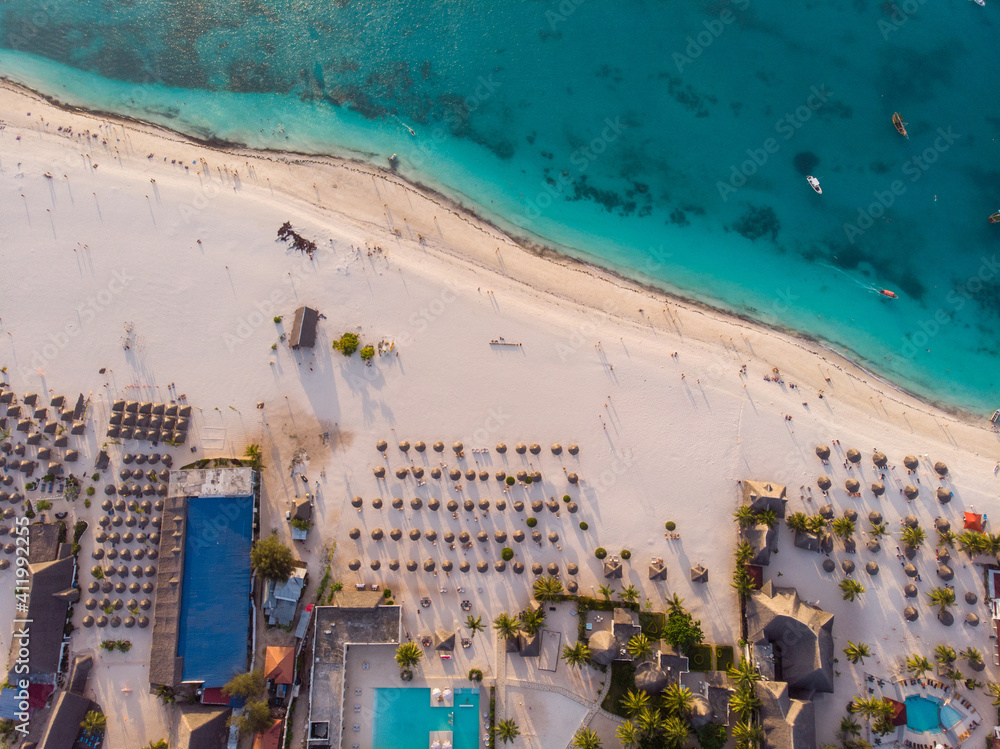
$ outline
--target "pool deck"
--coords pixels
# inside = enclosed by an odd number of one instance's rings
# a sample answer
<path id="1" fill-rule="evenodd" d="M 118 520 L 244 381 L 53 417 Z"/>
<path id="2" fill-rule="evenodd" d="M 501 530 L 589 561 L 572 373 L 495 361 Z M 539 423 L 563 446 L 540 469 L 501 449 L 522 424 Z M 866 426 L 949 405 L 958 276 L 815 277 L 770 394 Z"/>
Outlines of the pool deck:
<path id="1" fill-rule="evenodd" d="M 882 744 L 887 743 L 887 739 L 897 745 L 911 749 L 932 749 L 940 743 L 947 749 L 956 749 L 969 738 L 982 721 L 978 712 L 972 704 L 958 693 L 954 687 L 931 678 L 916 679 L 912 678 L 903 678 L 892 683 L 893 690 L 888 684 L 881 691 L 883 697 L 887 696 L 904 703 L 908 697 L 915 696 L 930 698 L 952 707 L 962 716 L 957 723 L 947 729 L 935 732 L 921 732 L 913 731 L 904 726 L 899 727 L 892 737 L 883 737 Z"/>

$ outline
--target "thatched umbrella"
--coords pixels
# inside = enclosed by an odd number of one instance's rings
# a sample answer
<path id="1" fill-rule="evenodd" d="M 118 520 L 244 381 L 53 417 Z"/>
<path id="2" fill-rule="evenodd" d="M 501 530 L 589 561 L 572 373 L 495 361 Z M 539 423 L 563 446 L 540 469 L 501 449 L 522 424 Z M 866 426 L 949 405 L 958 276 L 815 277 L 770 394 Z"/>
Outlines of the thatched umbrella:
<path id="1" fill-rule="evenodd" d="M 423 504 L 422 499 L 414 497 L 410 502 L 410 505 L 413 510 L 418 510 L 422 508 Z"/>
<path id="2" fill-rule="evenodd" d="M 149 594 L 153 592 L 156 586 L 151 582 L 144 582 L 142 585 L 143 592 Z"/>
<path id="3" fill-rule="evenodd" d="M 543 509 L 544 505 L 541 500 L 534 500 L 531 506 L 533 513 L 539 513 Z"/>
<path id="4" fill-rule="evenodd" d="M 821 490 L 826 491 L 830 489 L 832 485 L 830 478 L 822 474 L 817 480 L 817 484 Z"/>
<path id="5" fill-rule="evenodd" d="M 489 539 L 489 534 L 484 531 L 480 531 L 477 535 L 477 540 L 482 543 L 486 543 Z"/>
<path id="6" fill-rule="evenodd" d="M 540 542 L 542 538 L 542 533 L 537 530 L 533 530 L 531 536 L 532 540 L 537 543 L 541 543 Z"/>
<path id="7" fill-rule="evenodd" d="M 853 508 L 846 508 L 843 513 L 843 516 L 847 518 L 852 521 L 856 521 L 858 519 L 858 515 L 857 511 Z"/>
<path id="8" fill-rule="evenodd" d="M 666 688 L 670 680 L 666 672 L 661 669 L 656 661 L 645 661 L 636 666 L 635 671 L 635 683 L 637 688 L 650 695 L 658 695 Z"/>
<path id="9" fill-rule="evenodd" d="M 406 569 L 411 572 L 416 571 L 419 565 L 415 560 L 409 560 L 406 564 Z"/>
<path id="10" fill-rule="evenodd" d="M 381 497 L 377 497 L 372 500 L 372 507 L 375 509 L 381 509 L 383 505 L 383 501 Z"/>
<path id="11" fill-rule="evenodd" d="M 134 460 L 135 459 L 133 455 L 131 454 L 125 454 L 122 458 L 123 463 L 127 464 L 131 464 Z"/>
<path id="12" fill-rule="evenodd" d="M 466 479 L 470 481 L 475 480 L 477 476 L 477 472 L 474 469 L 470 468 L 466 470 L 465 475 Z"/>
<path id="13" fill-rule="evenodd" d="M 904 566 L 904 572 L 907 576 L 912 578 L 917 576 L 918 572 L 916 568 L 912 563 L 909 563 Z"/>
<path id="14" fill-rule="evenodd" d="M 515 561 L 512 565 L 512 569 L 514 573 L 518 574 L 522 574 L 525 568 L 524 564 L 519 561 Z"/>
<path id="15" fill-rule="evenodd" d="M 386 472 L 384 466 L 379 466 L 375 468 L 374 467 L 373 471 L 376 478 L 384 478 Z"/>
<path id="16" fill-rule="evenodd" d="M 440 505 L 440 501 L 436 498 L 431 498 L 428 502 L 428 509 L 435 511 L 439 510 Z"/>
<path id="17" fill-rule="evenodd" d="M 423 453 L 426 449 L 426 443 L 422 441 L 419 441 L 415 443 L 414 447 L 417 452 Z"/>
<path id="18" fill-rule="evenodd" d="M 158 556 L 158 552 L 155 548 L 149 550 L 146 554 L 147 560 L 155 560 Z"/>
<path id="19" fill-rule="evenodd" d="M 391 559 L 388 564 L 390 570 L 394 571 L 399 569 L 400 563 L 398 559 Z"/>
<path id="20" fill-rule="evenodd" d="M 504 543 L 507 539 L 507 535 L 505 531 L 501 530 L 497 530 L 494 535 L 494 538 L 497 543 Z"/>
<path id="21" fill-rule="evenodd" d="M 538 455 L 541 451 L 541 446 L 537 443 L 532 443 L 529 448 L 529 451 L 533 454 Z"/>
<path id="22" fill-rule="evenodd" d="M 569 563 L 567 566 L 567 574 L 572 575 L 577 575 L 579 571 L 579 567 L 574 563 Z"/>
<path id="23" fill-rule="evenodd" d="M 397 478 L 402 479 L 407 477 L 409 473 L 409 469 L 402 467 L 395 470 L 395 474 Z"/>
<path id="24" fill-rule="evenodd" d="M 947 475 L 949 470 L 947 465 L 943 462 L 939 461 L 934 464 L 934 470 L 941 476 Z"/>
<path id="25" fill-rule="evenodd" d="M 918 526 L 918 521 L 916 517 L 912 515 L 907 515 L 902 522 L 905 526 L 914 527 Z"/>
<path id="26" fill-rule="evenodd" d="M 497 560 L 494 564 L 494 568 L 497 572 L 501 572 L 505 571 L 506 567 L 506 562 L 502 560 Z"/>
<path id="27" fill-rule="evenodd" d="M 855 570 L 855 566 L 852 560 L 846 559 L 842 561 L 841 566 L 842 570 L 847 574 L 851 574 Z"/>
<path id="28" fill-rule="evenodd" d="M 531 570 L 532 574 L 538 576 L 542 574 L 544 570 L 543 566 L 538 562 L 532 564 Z"/>
<path id="29" fill-rule="evenodd" d="M 946 610 L 944 611 L 939 611 L 937 615 L 937 619 L 945 626 L 951 626 L 954 622 L 954 617 L 951 612 Z"/>
<path id="30" fill-rule="evenodd" d="M 977 603 L 978 599 L 977 594 L 971 591 L 965 593 L 964 598 L 966 602 L 971 605 Z"/>
<path id="31" fill-rule="evenodd" d="M 513 503 L 513 507 L 516 512 L 522 512 L 525 506 L 523 501 L 517 500 Z"/>
<path id="32" fill-rule="evenodd" d="M 439 479 L 442 474 L 441 468 L 435 467 L 431 469 L 431 477 L 435 479 Z"/>
<path id="33" fill-rule="evenodd" d="M 457 501 L 451 498 L 447 503 L 446 507 L 448 511 L 453 512 L 457 511 L 459 505 Z"/>
<path id="34" fill-rule="evenodd" d="M 361 532 L 359 528 L 355 527 L 350 529 L 349 533 L 349 537 L 354 540 L 360 539 Z"/>
<path id="35" fill-rule="evenodd" d="M 830 448 L 826 445 L 820 445 L 815 448 L 816 455 L 823 460 L 827 460 L 831 454 Z"/>
<path id="36" fill-rule="evenodd" d="M 453 567 L 453 562 L 447 559 L 443 561 L 441 566 L 443 571 L 448 572 L 452 571 Z"/>
<path id="37" fill-rule="evenodd" d="M 849 461 L 856 464 L 860 463 L 862 458 L 861 453 L 857 450 L 852 448 L 847 451 L 846 455 Z"/>
<path id="38" fill-rule="evenodd" d="M 424 535 L 425 539 L 434 542 L 437 538 L 437 532 L 432 529 L 425 531 Z"/>
<path id="39" fill-rule="evenodd" d="M 954 572 L 951 567 L 945 564 L 940 564 L 937 569 L 937 573 L 938 577 L 946 581 L 951 581 L 954 577 Z"/>
<path id="40" fill-rule="evenodd" d="M 866 565 L 866 570 L 868 574 L 873 576 L 878 574 L 879 568 L 878 564 L 873 561 L 869 561 Z"/>
<path id="41" fill-rule="evenodd" d="M 398 443 L 399 450 L 405 453 L 410 449 L 410 444 L 408 441 L 404 440 Z"/>
<path id="42" fill-rule="evenodd" d="M 523 541 L 525 537 L 524 531 L 520 530 L 516 530 L 512 536 L 513 540 L 519 543 Z"/>
<path id="43" fill-rule="evenodd" d="M 950 502 L 953 496 L 952 492 L 943 487 L 939 487 L 936 491 L 936 495 L 938 500 L 941 504 L 946 504 Z"/>
<path id="44" fill-rule="evenodd" d="M 869 551 L 873 553 L 880 551 L 881 547 L 879 541 L 873 538 L 868 541 L 866 545 Z"/>
<path id="45" fill-rule="evenodd" d="M 506 500 L 500 499 L 495 502 L 495 507 L 498 511 L 502 511 L 506 509 Z"/>
<path id="46" fill-rule="evenodd" d="M 820 515 L 825 519 L 832 519 L 834 515 L 834 511 L 831 505 L 827 504 L 820 507 L 818 511 Z"/>
<path id="47" fill-rule="evenodd" d="M 859 493 L 861 486 L 859 481 L 853 478 L 850 478 L 845 481 L 845 488 L 849 493 L 854 494 Z"/>
<path id="48" fill-rule="evenodd" d="M 471 565 L 467 560 L 463 560 L 458 567 L 461 572 L 469 572 Z"/>
<path id="49" fill-rule="evenodd" d="M 432 447 L 435 452 L 443 452 L 444 448 L 444 443 L 440 441 L 436 441 Z"/>
<path id="50" fill-rule="evenodd" d="M 823 561 L 822 566 L 823 570 L 827 572 L 833 572 L 836 567 L 835 562 L 831 559 L 828 558 Z"/>
<path id="51" fill-rule="evenodd" d="M 872 455 L 873 464 L 877 467 L 881 468 L 885 468 L 887 464 L 887 458 L 884 453 L 877 451 Z"/>
<path id="52" fill-rule="evenodd" d="M 355 496 L 352 500 L 352 506 L 360 509 L 363 505 L 363 499 L 359 496 Z"/>
<path id="53" fill-rule="evenodd" d="M 471 538 L 470 534 L 466 531 L 462 531 L 459 535 L 459 539 L 460 543 L 464 544 L 469 542 Z"/>
<path id="54" fill-rule="evenodd" d="M 904 586 L 904 596 L 908 598 L 915 598 L 918 594 L 918 589 L 913 583 L 909 583 Z"/>
<path id="55" fill-rule="evenodd" d="M 868 520 L 873 524 L 879 524 L 883 522 L 883 517 L 881 513 L 875 510 L 874 510 L 869 513 Z"/>
<path id="56" fill-rule="evenodd" d="M 878 481 L 876 481 L 871 484 L 871 490 L 875 496 L 882 496 L 885 492 L 885 487 L 883 483 Z"/>
<path id="57" fill-rule="evenodd" d="M 506 452 L 507 448 L 506 444 L 501 442 L 498 442 L 495 448 L 497 452 L 502 454 Z"/>
<path id="58" fill-rule="evenodd" d="M 371 538 L 376 541 L 380 541 L 384 536 L 384 531 L 380 528 L 375 528 L 371 533 Z"/>
<path id="59" fill-rule="evenodd" d="M 970 626 L 978 626 L 980 621 L 978 615 L 971 612 L 965 616 L 965 620 L 966 624 Z"/>
<path id="60" fill-rule="evenodd" d="M 519 442 L 515 447 L 515 452 L 524 455 L 527 450 L 527 446 L 523 443 Z"/>
<path id="61" fill-rule="evenodd" d="M 421 531 L 415 528 L 410 530 L 408 535 L 411 541 L 418 541 L 421 537 Z"/>
<path id="62" fill-rule="evenodd" d="M 549 510 L 554 513 L 559 511 L 560 507 L 559 503 L 554 499 L 550 499 L 546 504 Z"/>
<path id="63" fill-rule="evenodd" d="M 146 553 L 145 549 L 141 547 L 132 552 L 133 556 L 136 560 L 140 560 L 144 558 Z"/>
<path id="64" fill-rule="evenodd" d="M 479 471 L 478 475 L 479 481 L 487 481 L 489 478 L 489 472 L 484 469 Z"/>
<path id="65" fill-rule="evenodd" d="M 479 501 L 478 505 L 480 509 L 484 510 L 488 510 L 490 506 L 489 500 L 484 498 Z"/>
<path id="66" fill-rule="evenodd" d="M 572 455 L 577 455 L 579 452 L 579 446 L 573 443 L 571 443 L 568 448 L 568 452 Z"/>
<path id="67" fill-rule="evenodd" d="M 578 475 L 574 472 L 570 472 L 567 476 L 568 482 L 572 484 L 578 484 L 579 480 Z"/>
<path id="68" fill-rule="evenodd" d="M 376 559 L 373 559 L 370 563 L 370 568 L 374 571 L 375 571 L 379 570 L 381 565 L 380 560 Z"/>
<path id="69" fill-rule="evenodd" d="M 904 456 L 903 462 L 905 467 L 910 470 L 915 470 L 919 465 L 918 461 L 916 457 L 911 455 Z"/>
<path id="70" fill-rule="evenodd" d="M 947 548 L 940 548 L 937 553 L 937 559 L 940 564 L 946 564 L 950 561 L 951 557 L 950 552 Z"/>
<path id="71" fill-rule="evenodd" d="M 475 508 L 475 503 L 470 499 L 466 499 L 463 503 L 463 507 L 465 511 L 469 512 L 473 512 Z"/>
<path id="72" fill-rule="evenodd" d="M 123 468 L 119 472 L 119 478 L 124 481 L 127 481 L 131 477 L 132 473 L 130 469 Z M 141 469 L 139 472 L 141 476 Z"/>
<path id="73" fill-rule="evenodd" d="M 914 499 L 918 496 L 919 492 L 915 486 L 911 485 L 906 485 L 903 491 L 904 495 L 909 499 Z"/>
<path id="74" fill-rule="evenodd" d="M 485 561 L 480 560 L 476 566 L 478 572 L 483 573 L 487 572 L 489 568 L 489 564 Z"/>
<path id="75" fill-rule="evenodd" d="M 498 470 L 495 474 L 495 479 L 498 481 L 505 481 L 506 477 L 506 472 L 502 470 Z"/>
<path id="76" fill-rule="evenodd" d="M 452 446 L 453 451 L 457 454 L 461 454 L 464 450 L 464 446 L 462 442 L 456 440 Z"/>
<path id="77" fill-rule="evenodd" d="M 89 628 L 94 626 L 95 621 L 94 616 L 88 615 L 83 618 L 82 622 L 83 626 Z"/>
<path id="78" fill-rule="evenodd" d="M 548 534 L 548 539 L 551 543 L 555 543 L 558 542 L 559 538 L 558 534 L 556 532 L 552 531 Z"/>
<path id="79" fill-rule="evenodd" d="M 355 571 L 359 570 L 361 566 L 361 562 L 358 558 L 354 558 L 349 562 L 348 566 L 350 570 Z"/>
<path id="80" fill-rule="evenodd" d="M 566 583 L 565 587 L 567 592 L 571 594 L 577 594 L 579 586 L 575 580 L 571 580 Z"/>
<path id="81" fill-rule="evenodd" d="M 392 507 L 397 510 L 403 508 L 404 500 L 400 497 L 395 497 L 392 502 Z"/>
<path id="82" fill-rule="evenodd" d="M 89 610 L 93 610 L 97 608 L 98 603 L 96 599 L 92 598 L 88 598 L 85 602 L 85 608 Z"/>
<path id="83" fill-rule="evenodd" d="M 96 622 L 96 627 L 103 627 L 107 626 L 108 622 L 108 618 L 103 615 L 97 617 Z"/>
<path id="84" fill-rule="evenodd" d="M 424 469 L 419 466 L 415 466 L 412 470 L 413 476 L 418 479 L 422 478 L 424 475 Z"/>
<path id="85" fill-rule="evenodd" d="M 907 606 L 903 611 L 904 618 L 908 621 L 914 621 L 918 619 L 919 615 L 916 609 L 911 606 Z"/>
<path id="86" fill-rule="evenodd" d="M 452 531 L 448 530 L 444 534 L 443 538 L 446 543 L 452 543 L 455 539 L 455 535 Z"/>
<path id="87" fill-rule="evenodd" d="M 848 537 L 844 539 L 844 543 L 845 551 L 849 553 L 856 553 L 857 541 L 852 537 Z"/>
<path id="88" fill-rule="evenodd" d="M 121 559 L 125 561 L 130 561 L 132 558 L 132 554 L 130 550 L 126 548 L 121 551 L 120 554 Z"/>
<path id="89" fill-rule="evenodd" d="M 557 564 L 553 562 L 548 565 L 547 570 L 548 575 L 553 576 L 557 576 L 559 573 L 559 568 Z"/>
<path id="90" fill-rule="evenodd" d="M 456 481 L 460 480 L 462 476 L 462 473 L 458 468 L 454 468 L 449 471 L 449 476 L 451 480 Z"/>
<path id="91" fill-rule="evenodd" d="M 398 528 L 394 528 L 389 532 L 390 537 L 393 541 L 397 541 L 401 539 L 402 535 L 402 530 Z"/>
<path id="92" fill-rule="evenodd" d="M 118 558 L 119 554 L 118 550 L 114 548 L 110 548 L 112 549 L 107 550 L 106 556 L 108 560 L 114 560 Z"/>

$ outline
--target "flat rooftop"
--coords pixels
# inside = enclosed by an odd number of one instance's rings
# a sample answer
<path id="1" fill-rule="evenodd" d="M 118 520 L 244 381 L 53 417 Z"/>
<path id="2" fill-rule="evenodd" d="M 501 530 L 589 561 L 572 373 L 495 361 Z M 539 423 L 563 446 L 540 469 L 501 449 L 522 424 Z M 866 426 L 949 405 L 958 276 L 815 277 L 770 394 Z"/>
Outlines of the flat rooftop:
<path id="1" fill-rule="evenodd" d="M 168 492 L 168 497 L 201 497 L 220 496 L 224 497 L 249 496 L 253 494 L 253 469 L 248 468 L 220 468 L 171 471 Z"/>

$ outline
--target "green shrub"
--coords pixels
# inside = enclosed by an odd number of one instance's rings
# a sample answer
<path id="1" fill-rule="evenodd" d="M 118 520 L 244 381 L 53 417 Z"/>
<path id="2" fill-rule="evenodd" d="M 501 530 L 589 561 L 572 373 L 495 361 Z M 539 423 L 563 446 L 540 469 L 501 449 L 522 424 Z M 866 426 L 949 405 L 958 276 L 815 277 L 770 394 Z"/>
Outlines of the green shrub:
<path id="1" fill-rule="evenodd" d="M 631 556 L 631 552 L 627 549 L 623 549 L 620 553 L 620 557 L 623 559 L 628 560 Z"/>
<path id="2" fill-rule="evenodd" d="M 100 479 L 100 475 L 97 471 L 91 476 L 92 480 L 96 482 Z"/>
<path id="3" fill-rule="evenodd" d="M 272 321 L 276 324 L 278 324 L 282 322 L 282 316 L 275 316 Z"/>
<path id="4" fill-rule="evenodd" d="M 533 481 L 533 480 L 531 476 L 526 476 L 524 480 L 525 485 L 530 485 Z"/>
<path id="5" fill-rule="evenodd" d="M 674 531 L 676 528 L 676 523 L 673 521 L 667 521 L 665 525 L 667 531 Z"/>
<path id="6" fill-rule="evenodd" d="M 509 547 L 505 547 L 501 553 L 501 558 L 505 561 L 509 561 L 513 558 L 514 554 L 513 549 Z"/>
<path id="7" fill-rule="evenodd" d="M 96 492 L 95 488 L 92 486 L 86 488 L 86 494 L 88 497 L 93 496 Z"/>
<path id="8" fill-rule="evenodd" d="M 537 524 L 537 518 L 533 517 L 529 517 L 526 519 L 526 523 L 528 527 L 535 527 Z"/>
<path id="9" fill-rule="evenodd" d="M 481 670 L 477 668 L 472 668 L 469 672 L 468 677 L 470 681 L 475 682 L 481 682 L 483 678 L 483 674 Z"/>
<path id="10" fill-rule="evenodd" d="M 92 576 L 97 580 L 104 579 L 105 576 L 103 568 L 99 566 L 92 567 Z"/>
<path id="11" fill-rule="evenodd" d="M 39 500 L 36 504 L 36 510 L 40 512 L 45 511 L 51 509 L 52 505 L 51 501 L 47 500 Z"/>
<path id="12" fill-rule="evenodd" d="M 358 349 L 360 342 L 359 338 L 355 333 L 345 332 L 341 338 L 333 342 L 333 349 L 341 352 L 344 356 L 349 357 L 353 355 Z"/>
<path id="13" fill-rule="evenodd" d="M 589 526 L 585 521 L 581 521 L 579 524 L 579 528 L 582 530 L 586 531 L 589 527 Z"/>
<path id="14" fill-rule="evenodd" d="M 361 349 L 360 354 L 361 359 L 365 361 L 370 361 L 374 358 L 375 352 L 375 348 L 371 345 L 367 345 Z"/>
<path id="15" fill-rule="evenodd" d="M 565 503 L 569 503 L 571 502 L 571 498 L 570 495 L 564 495 L 563 498 L 562 498 Z"/>
<path id="16" fill-rule="evenodd" d="M 513 486 L 514 485 L 516 481 L 514 477 L 512 476 L 508 476 L 505 480 L 507 485 L 509 486 Z"/>
<path id="17" fill-rule="evenodd" d="M 390 599 L 392 594 L 391 589 L 386 588 L 383 592 L 383 597 L 386 599 Z"/>
<path id="18" fill-rule="evenodd" d="M 84 504 L 85 508 L 90 508 L 91 504 L 91 500 L 89 499 L 85 499 Z"/>
<path id="19" fill-rule="evenodd" d="M 602 547 L 598 547 L 595 551 L 596 558 L 600 559 L 604 559 L 607 555 L 607 550 Z"/>

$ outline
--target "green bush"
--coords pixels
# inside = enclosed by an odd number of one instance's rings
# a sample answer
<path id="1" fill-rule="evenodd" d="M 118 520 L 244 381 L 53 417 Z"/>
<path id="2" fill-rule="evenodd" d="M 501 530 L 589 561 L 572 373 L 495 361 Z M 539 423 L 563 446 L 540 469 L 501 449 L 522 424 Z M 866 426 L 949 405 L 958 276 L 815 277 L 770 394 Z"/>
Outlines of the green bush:
<path id="1" fill-rule="evenodd" d="M 95 488 L 92 486 L 86 488 L 86 494 L 88 497 L 93 496 L 96 492 Z"/>
<path id="2" fill-rule="evenodd" d="M 97 471 L 91 476 L 92 480 L 96 482 L 100 479 L 100 475 Z"/>
<path id="3" fill-rule="evenodd" d="M 505 547 L 501 553 L 501 558 L 505 561 L 509 561 L 513 558 L 514 554 L 513 549 L 509 547 Z"/>
<path id="4" fill-rule="evenodd" d="M 85 508 L 90 508 L 91 504 L 91 500 L 89 499 L 85 499 L 84 504 Z"/>
<path id="5" fill-rule="evenodd" d="M 472 668 L 469 672 L 468 677 L 470 681 L 475 682 L 481 682 L 483 678 L 483 674 L 481 670 L 477 668 Z"/>
<path id="6" fill-rule="evenodd" d="M 667 521 L 665 525 L 667 531 L 674 531 L 676 528 L 676 523 L 673 521 Z"/>
<path id="7" fill-rule="evenodd" d="M 694 730 L 699 746 L 703 749 L 721 749 L 727 744 L 727 731 L 726 726 L 718 723 L 709 723 Z"/>
<path id="8" fill-rule="evenodd" d="M 367 345 L 361 349 L 360 354 L 361 359 L 365 361 L 370 361 L 374 358 L 375 352 L 375 348 L 371 345 Z"/>
<path id="9" fill-rule="evenodd" d="M 734 662 L 734 648 L 731 646 L 716 646 L 715 650 L 716 664 L 716 670 L 721 671 L 726 671 Z"/>
<path id="10" fill-rule="evenodd" d="M 581 521 L 579 524 L 579 528 L 582 530 L 586 531 L 589 527 L 589 526 L 585 521 Z"/>
<path id="11" fill-rule="evenodd" d="M 623 559 L 628 560 L 631 556 L 631 552 L 627 549 L 623 549 L 620 553 L 620 557 Z"/>
<path id="12" fill-rule="evenodd" d="M 282 322 L 282 316 L 275 316 L 272 321 L 276 324 L 278 324 Z"/>
<path id="13" fill-rule="evenodd" d="M 344 356 L 349 357 L 353 355 L 358 349 L 360 342 L 359 338 L 355 333 L 345 332 L 341 338 L 333 342 L 333 349 L 341 352 Z"/>
<path id="14" fill-rule="evenodd" d="M 513 486 L 514 485 L 516 480 L 513 476 L 508 476 L 505 480 L 507 485 L 509 486 Z"/>
<path id="15" fill-rule="evenodd" d="M 712 647 L 708 645 L 694 645 L 688 650 L 689 664 L 689 669 L 693 672 L 703 672 L 710 671 L 712 667 Z"/>
<path id="16" fill-rule="evenodd" d="M 529 517 L 526 519 L 526 523 L 528 527 L 535 527 L 537 524 L 537 518 L 533 517 Z"/>
<path id="17" fill-rule="evenodd" d="M 600 559 L 604 559 L 607 555 L 607 550 L 602 547 L 598 547 L 595 551 L 596 558 Z"/>
<path id="18" fill-rule="evenodd" d="M 531 484 L 533 480 L 531 476 L 526 476 L 524 480 L 525 485 L 529 485 Z"/>
<path id="19" fill-rule="evenodd" d="M 569 503 L 571 502 L 571 498 L 570 495 L 564 495 L 563 498 L 562 498 L 565 503 Z"/>
<path id="20" fill-rule="evenodd" d="M 390 599 L 392 594 L 391 589 L 386 588 L 383 592 L 383 597 L 386 599 Z"/>
<path id="21" fill-rule="evenodd" d="M 52 505 L 51 501 L 47 500 L 39 500 L 36 504 L 36 510 L 41 512 L 51 509 Z"/>

